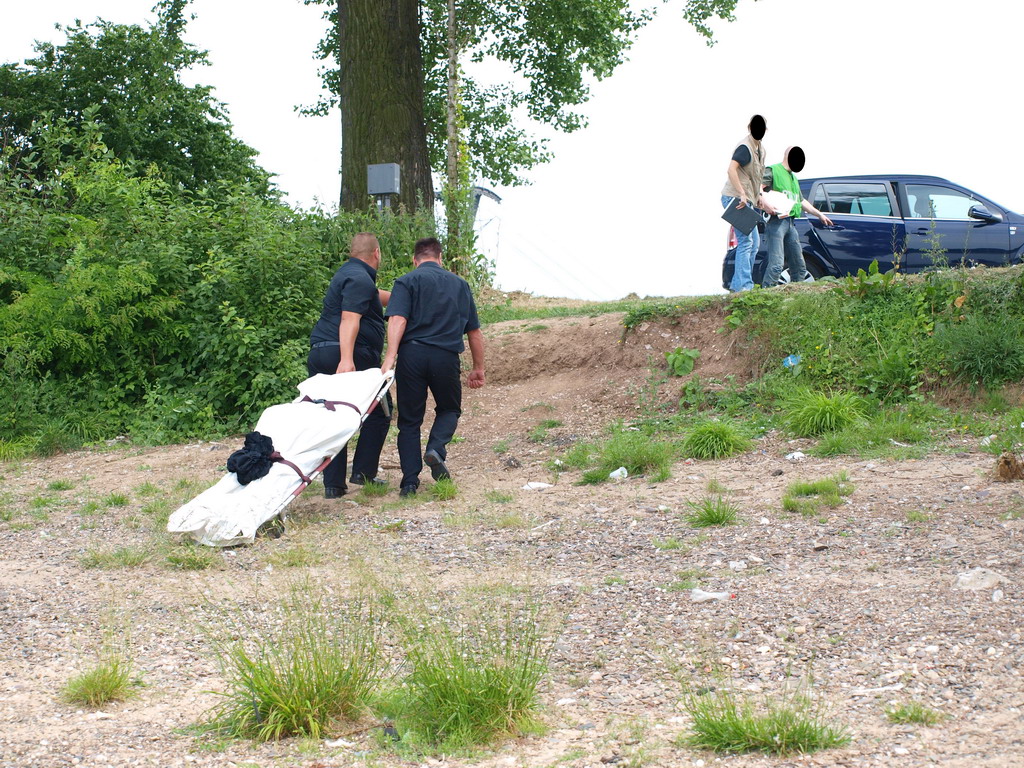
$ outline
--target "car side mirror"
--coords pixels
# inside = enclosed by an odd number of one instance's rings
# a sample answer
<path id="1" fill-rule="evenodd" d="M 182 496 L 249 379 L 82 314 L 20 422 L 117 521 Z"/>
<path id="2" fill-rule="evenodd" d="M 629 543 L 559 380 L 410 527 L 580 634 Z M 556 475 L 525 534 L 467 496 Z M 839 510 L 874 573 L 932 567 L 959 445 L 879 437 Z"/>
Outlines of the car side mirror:
<path id="1" fill-rule="evenodd" d="M 970 208 L 968 212 L 968 216 L 973 219 L 977 219 L 989 223 L 998 223 L 1003 220 L 1000 214 L 990 212 L 984 205 L 975 205 Z"/>

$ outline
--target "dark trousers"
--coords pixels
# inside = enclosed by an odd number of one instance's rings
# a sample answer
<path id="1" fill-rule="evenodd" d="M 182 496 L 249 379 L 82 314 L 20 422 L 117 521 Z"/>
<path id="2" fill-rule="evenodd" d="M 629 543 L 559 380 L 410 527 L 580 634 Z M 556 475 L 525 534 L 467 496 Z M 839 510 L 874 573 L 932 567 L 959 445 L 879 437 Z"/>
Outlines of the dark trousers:
<path id="1" fill-rule="evenodd" d="M 426 450 L 435 450 L 444 461 L 447 457 L 446 447 L 454 435 L 461 412 L 462 391 L 460 358 L 458 353 L 423 344 L 403 343 L 400 348 L 396 366 L 396 386 L 398 406 L 398 448 L 403 477 L 400 485 L 419 486 L 418 477 L 422 469 L 421 430 L 425 414 L 428 389 L 435 400 L 435 418 L 428 437 Z"/>
<path id="2" fill-rule="evenodd" d="M 379 404 L 367 416 L 361 428 L 352 464 L 352 476 L 372 479 L 377 476 L 380 456 L 390 424 L 390 417 L 384 413 L 384 409 Z M 310 376 L 320 373 L 335 374 L 340 358 L 340 347 L 335 344 L 310 350 L 307 360 L 307 369 Z M 333 488 L 346 488 L 347 445 L 323 471 L 323 486 Z M 380 367 L 381 363 L 380 352 L 363 345 L 356 344 L 353 357 L 356 369 L 360 371 Z M 388 392 L 387 399 L 390 413 L 391 398 Z"/>

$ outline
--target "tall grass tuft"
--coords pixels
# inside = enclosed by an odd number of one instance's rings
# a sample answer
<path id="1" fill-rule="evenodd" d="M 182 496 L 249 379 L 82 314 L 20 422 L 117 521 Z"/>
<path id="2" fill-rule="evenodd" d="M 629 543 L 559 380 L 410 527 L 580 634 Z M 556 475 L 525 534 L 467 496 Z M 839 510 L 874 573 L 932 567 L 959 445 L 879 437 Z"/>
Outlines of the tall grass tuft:
<path id="1" fill-rule="evenodd" d="M 94 707 L 99 707 L 108 702 L 125 700 L 133 693 L 133 665 L 132 660 L 117 652 L 104 650 L 95 666 L 73 677 L 66 683 L 63 693 L 64 699 L 70 703 Z"/>
<path id="2" fill-rule="evenodd" d="M 787 413 L 787 426 L 796 436 L 811 437 L 844 429 L 862 420 L 865 408 L 862 399 L 851 393 L 838 393 L 830 395 L 810 390 L 802 390 L 794 394 L 785 405 Z"/>
<path id="3" fill-rule="evenodd" d="M 128 625 L 119 621 L 112 609 L 104 619 L 103 639 L 97 646 L 95 664 L 69 679 L 62 690 L 62 698 L 69 703 L 96 708 L 112 701 L 122 701 L 133 695 L 137 684 L 133 659 L 131 658 Z"/>
<path id="4" fill-rule="evenodd" d="M 379 620 L 370 602 L 358 600 L 345 603 L 329 600 L 325 591 L 307 580 L 293 586 L 273 615 L 265 620 L 240 620 L 231 640 L 215 640 L 215 648 L 228 686 L 221 703 L 208 713 L 205 728 L 232 737 L 243 737 L 266 741 L 301 735 L 321 739 L 338 719 L 354 720 L 363 714 L 387 667 L 380 649 Z"/>
<path id="5" fill-rule="evenodd" d="M 706 496 L 698 502 L 687 502 L 692 511 L 685 517 L 691 526 L 698 528 L 730 525 L 734 524 L 737 520 L 739 510 L 720 496 Z"/>
<path id="6" fill-rule="evenodd" d="M 688 456 L 699 459 L 716 459 L 734 455 L 750 449 L 750 441 L 739 432 L 733 425 L 726 422 L 714 421 L 706 421 L 696 426 L 684 441 L 682 447 L 683 452 Z"/>
<path id="7" fill-rule="evenodd" d="M 405 644 L 410 673 L 404 682 L 396 706 L 396 726 L 404 743 L 411 748 L 431 752 L 451 752 L 490 742 L 499 737 L 527 732 L 538 726 L 538 687 L 547 668 L 551 645 L 543 632 L 538 610 L 531 604 L 524 609 L 507 606 L 499 617 L 493 609 L 478 619 L 459 627 L 452 626 L 439 617 L 406 627 Z"/>
<path id="8" fill-rule="evenodd" d="M 758 707 L 751 699 L 743 699 L 729 690 L 719 690 L 702 695 L 691 694 L 685 697 L 684 705 L 692 720 L 692 734 L 682 739 L 686 745 L 721 752 L 734 753 L 758 751 L 782 755 L 805 753 L 846 745 L 851 740 L 846 728 L 828 723 L 820 706 L 815 704 L 806 693 L 800 691 L 784 695 L 777 701 L 765 698 Z"/>

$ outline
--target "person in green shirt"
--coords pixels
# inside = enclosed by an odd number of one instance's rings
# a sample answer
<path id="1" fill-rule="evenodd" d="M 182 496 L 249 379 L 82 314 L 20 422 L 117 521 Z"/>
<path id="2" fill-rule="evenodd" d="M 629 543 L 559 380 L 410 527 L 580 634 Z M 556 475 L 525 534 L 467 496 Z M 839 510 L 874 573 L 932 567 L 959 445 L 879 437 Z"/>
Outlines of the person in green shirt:
<path id="1" fill-rule="evenodd" d="M 795 219 L 802 211 L 817 217 L 824 226 L 832 226 L 831 220 L 802 197 L 798 179 L 794 174 L 802 171 L 805 164 L 805 157 L 801 147 L 793 146 L 787 149 L 782 163 L 768 166 L 764 174 L 764 191 L 782 192 L 793 204 L 787 209 L 772 208 L 772 214 L 766 225 L 768 259 L 762 281 L 762 287 L 772 287 L 779 283 L 784 263 L 789 272 L 791 282 L 799 282 L 807 279 L 808 275 L 800 244 L 799 236 L 795 224 Z"/>

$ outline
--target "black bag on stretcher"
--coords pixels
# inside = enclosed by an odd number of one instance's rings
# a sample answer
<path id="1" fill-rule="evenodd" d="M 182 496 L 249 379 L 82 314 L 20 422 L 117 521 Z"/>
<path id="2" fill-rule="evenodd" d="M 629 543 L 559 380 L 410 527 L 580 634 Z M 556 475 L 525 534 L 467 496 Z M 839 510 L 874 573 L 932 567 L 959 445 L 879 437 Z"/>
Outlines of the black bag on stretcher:
<path id="1" fill-rule="evenodd" d="M 201 544 L 222 547 L 252 542 L 260 526 L 276 517 L 281 517 L 288 504 L 301 493 L 344 447 L 357 432 L 370 411 L 381 404 L 393 380 L 393 371 L 385 375 L 378 369 L 330 375 L 318 374 L 298 384 L 300 396 L 290 403 L 272 406 L 264 411 L 242 450 L 233 453 L 228 468 L 235 468 L 213 486 L 175 511 L 168 521 L 168 532 L 190 537 Z"/>

